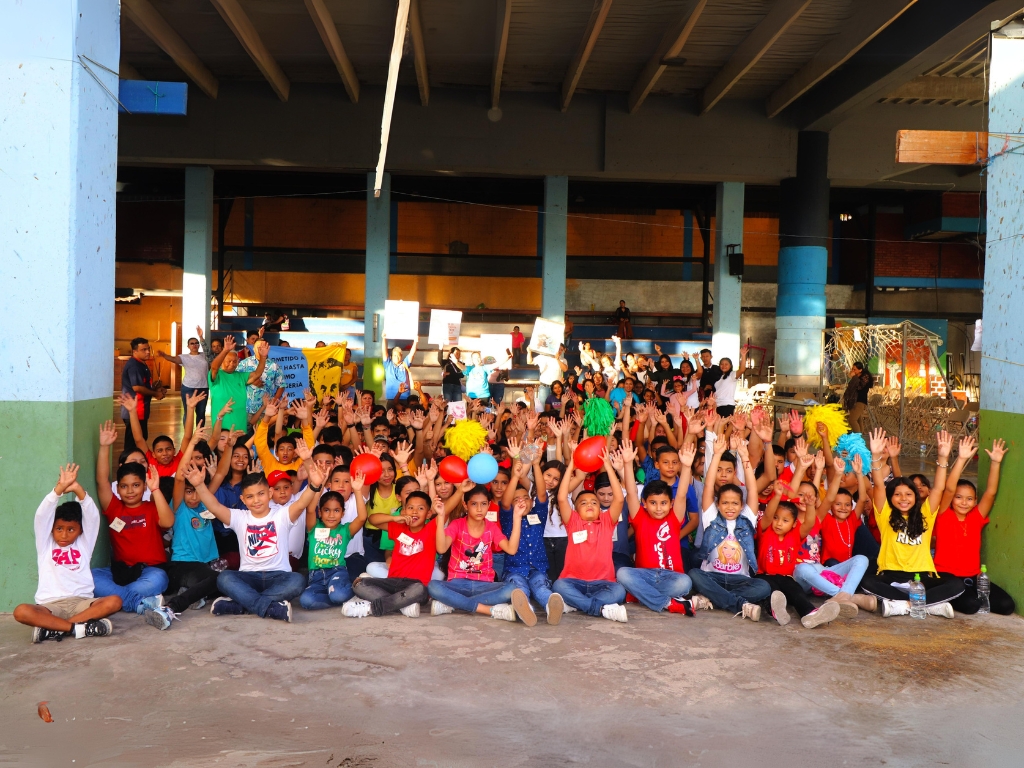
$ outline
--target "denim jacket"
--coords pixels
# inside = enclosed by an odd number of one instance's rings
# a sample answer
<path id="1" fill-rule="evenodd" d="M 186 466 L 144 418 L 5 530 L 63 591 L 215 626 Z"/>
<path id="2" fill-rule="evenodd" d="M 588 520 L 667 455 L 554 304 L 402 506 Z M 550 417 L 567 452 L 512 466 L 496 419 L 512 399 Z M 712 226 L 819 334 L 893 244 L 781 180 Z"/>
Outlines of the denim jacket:
<path id="1" fill-rule="evenodd" d="M 754 535 L 756 523 L 756 518 L 748 507 L 744 507 L 743 511 L 736 520 L 735 536 L 740 544 L 747 559 L 750 575 L 754 575 L 758 571 L 756 550 L 754 542 Z M 712 507 L 704 513 L 705 532 L 698 554 L 701 561 L 707 560 L 708 553 L 717 548 L 728 535 L 727 521 L 718 513 L 716 508 Z"/>

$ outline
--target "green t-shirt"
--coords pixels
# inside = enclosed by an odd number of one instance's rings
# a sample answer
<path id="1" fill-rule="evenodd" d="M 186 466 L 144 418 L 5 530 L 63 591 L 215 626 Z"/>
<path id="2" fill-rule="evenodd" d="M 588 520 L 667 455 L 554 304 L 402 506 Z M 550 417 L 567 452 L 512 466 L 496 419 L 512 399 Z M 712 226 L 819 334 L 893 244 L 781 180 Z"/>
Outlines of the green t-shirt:
<path id="1" fill-rule="evenodd" d="M 333 569 L 345 566 L 345 553 L 351 537 L 349 524 L 344 523 L 333 529 L 328 529 L 322 522 L 317 521 L 316 526 L 308 532 L 308 566 L 310 570 L 321 569 Z"/>
<path id="2" fill-rule="evenodd" d="M 226 430 L 233 429 L 247 431 L 246 389 L 249 373 L 236 371 L 230 372 L 219 370 L 216 379 L 209 375 L 210 400 L 213 418 L 219 413 L 220 409 L 224 407 L 229 399 L 233 399 L 232 409 L 230 413 L 226 414 L 222 422 L 222 429 Z"/>

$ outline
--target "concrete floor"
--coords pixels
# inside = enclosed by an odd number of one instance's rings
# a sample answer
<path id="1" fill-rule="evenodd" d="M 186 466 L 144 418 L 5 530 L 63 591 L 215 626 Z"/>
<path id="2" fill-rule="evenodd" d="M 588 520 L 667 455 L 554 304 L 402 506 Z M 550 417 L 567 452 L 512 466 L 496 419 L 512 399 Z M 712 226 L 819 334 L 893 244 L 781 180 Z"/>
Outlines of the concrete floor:
<path id="1" fill-rule="evenodd" d="M 628 625 L 569 614 L 559 627 L 514 625 L 469 615 L 346 619 L 336 610 L 297 613 L 292 626 L 252 617 L 214 618 L 206 612 L 189 612 L 169 631 L 159 632 L 134 615 L 118 614 L 114 638 L 29 645 L 29 630 L 0 616 L 0 764 L 55 766 L 288 766 L 560 766 L 571 763 L 622 766 L 1011 766 L 1021 765 L 1015 728 L 1024 716 L 1024 621 L 1017 617 L 887 619 L 866 615 L 813 630 L 746 621 L 716 612 L 692 618 L 656 614 L 632 604 Z M 56 722 L 45 724 L 37 714 L 37 703 L 46 700 Z"/>

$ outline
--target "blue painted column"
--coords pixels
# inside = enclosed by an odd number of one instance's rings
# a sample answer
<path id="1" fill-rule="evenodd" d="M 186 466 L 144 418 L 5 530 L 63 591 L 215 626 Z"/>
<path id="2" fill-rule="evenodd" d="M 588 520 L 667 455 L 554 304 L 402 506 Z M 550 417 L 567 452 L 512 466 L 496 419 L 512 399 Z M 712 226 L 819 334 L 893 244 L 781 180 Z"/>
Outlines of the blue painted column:
<path id="1" fill-rule="evenodd" d="M 544 201 L 542 245 L 542 308 L 541 315 L 546 319 L 559 323 L 564 322 L 565 312 L 568 180 L 567 176 L 546 176 L 544 180 Z"/>
<path id="2" fill-rule="evenodd" d="M 79 482 L 94 497 L 98 425 L 113 415 L 115 218 L 118 105 L 105 89 L 117 94 L 120 48 L 118 0 L 35 0 L 28 2 L 0 2 L 0 116 L 0 283 L 3 287 L 4 363 L 0 368 L 0 573 L 0 612 L 32 599 L 37 579 L 32 513 L 57 480 L 58 464 L 80 463 Z M 106 560 L 106 536 L 101 534 L 94 562 Z"/>
<path id="3" fill-rule="evenodd" d="M 828 159 L 828 134 L 823 132 L 800 132 L 798 139 L 797 176 L 781 183 L 780 246 L 778 261 L 778 293 L 776 309 L 777 334 L 775 356 L 776 392 L 793 392 L 817 389 L 821 363 L 821 336 L 826 320 L 826 288 L 828 263 L 827 243 L 829 202 Z"/>
<path id="4" fill-rule="evenodd" d="M 182 352 L 187 352 L 186 342 L 188 338 L 194 336 L 196 327 L 202 328 L 204 335 L 209 336 L 211 293 L 213 229 L 213 169 L 205 166 L 185 168 L 184 239 L 182 305 Z"/>
<path id="5" fill-rule="evenodd" d="M 379 398 L 384 398 L 384 376 L 382 364 L 383 356 L 388 353 L 382 349 L 383 312 L 389 289 L 391 250 L 391 224 L 390 173 L 383 174 L 380 197 L 373 197 L 375 178 L 374 173 L 368 173 L 365 274 L 364 325 L 364 365 L 363 376 L 364 388 L 376 391 Z"/>
<path id="6" fill-rule="evenodd" d="M 712 353 L 716 363 L 723 357 L 730 358 L 735 368 L 740 365 L 740 323 L 742 300 L 742 282 L 740 277 L 729 275 L 728 245 L 737 245 L 737 252 L 742 252 L 745 184 L 741 182 L 726 182 L 717 184 L 716 197 L 715 244 L 713 282 L 713 308 Z"/>

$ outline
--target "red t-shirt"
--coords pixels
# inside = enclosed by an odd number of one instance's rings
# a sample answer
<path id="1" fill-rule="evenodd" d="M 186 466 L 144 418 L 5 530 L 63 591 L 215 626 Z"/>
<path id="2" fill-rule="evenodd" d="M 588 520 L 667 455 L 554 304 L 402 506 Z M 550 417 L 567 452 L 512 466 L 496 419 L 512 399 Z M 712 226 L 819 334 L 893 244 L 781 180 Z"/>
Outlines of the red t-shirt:
<path id="1" fill-rule="evenodd" d="M 682 525 L 674 513 L 670 511 L 666 517 L 659 520 L 650 516 L 645 507 L 641 506 L 636 515 L 632 518 L 631 523 L 634 529 L 636 549 L 635 564 L 637 568 L 661 569 L 679 572 L 684 572 L 680 547 L 680 530 Z"/>
<path id="2" fill-rule="evenodd" d="M 120 498 L 114 497 L 103 513 L 109 525 L 118 519 L 125 525 L 115 524 L 120 530 L 109 528 L 109 533 L 114 559 L 130 567 L 138 563 L 157 565 L 168 561 L 163 545 L 161 529 L 158 523 L 158 513 L 155 503 L 151 501 L 144 501 L 138 507 L 126 508 Z"/>
<path id="3" fill-rule="evenodd" d="M 842 563 L 850 559 L 856 531 L 860 524 L 858 514 L 852 513 L 843 521 L 838 520 L 830 511 L 823 520 L 821 530 L 821 563 L 826 562 L 832 558 Z"/>
<path id="4" fill-rule="evenodd" d="M 178 451 L 169 464 L 165 465 L 159 463 L 156 457 L 151 451 L 146 451 L 147 462 L 151 465 L 157 468 L 159 477 L 169 477 L 174 476 L 183 455 L 182 451 Z"/>
<path id="5" fill-rule="evenodd" d="M 822 559 L 821 556 L 821 536 L 822 522 L 819 520 L 815 520 L 813 527 L 806 537 L 804 537 L 800 550 L 797 556 L 797 563 L 820 563 Z M 808 509 L 805 514 L 814 515 L 815 513 L 812 509 Z M 793 528 L 796 529 L 799 527 L 799 521 Z"/>
<path id="6" fill-rule="evenodd" d="M 933 538 L 935 545 L 934 563 L 937 571 L 943 573 L 950 573 L 961 578 L 977 576 L 980 571 L 980 555 L 982 530 L 989 522 L 989 518 L 982 516 L 976 505 L 962 522 L 951 508 L 938 515 L 934 523 Z"/>
<path id="7" fill-rule="evenodd" d="M 803 544 L 798 525 L 794 526 L 780 541 L 778 534 L 770 528 L 762 532 L 758 544 L 758 566 L 761 572 L 769 575 L 792 576 L 800 550 Z"/>
<path id="8" fill-rule="evenodd" d="M 448 580 L 459 579 L 494 582 L 495 576 L 493 565 L 493 553 L 501 551 L 498 544 L 507 538 L 501 529 L 498 523 L 485 520 L 482 537 L 474 537 L 468 532 L 467 518 L 460 518 L 447 525 L 445 532 L 452 540 L 448 572 Z"/>
<path id="9" fill-rule="evenodd" d="M 585 522 L 574 508 L 570 520 L 565 526 L 567 534 L 567 546 L 561 578 L 572 578 L 587 581 L 615 581 L 615 571 L 612 559 L 613 535 L 616 525 L 612 521 L 610 513 L 606 511 L 601 511 L 597 520 Z"/>
<path id="10" fill-rule="evenodd" d="M 407 525 L 395 522 L 389 523 L 387 527 L 389 537 L 394 544 L 393 554 L 388 574 L 389 578 L 403 578 L 420 580 L 425 586 L 430 582 L 436 557 L 436 518 L 427 522 L 419 532 L 413 533 Z"/>

